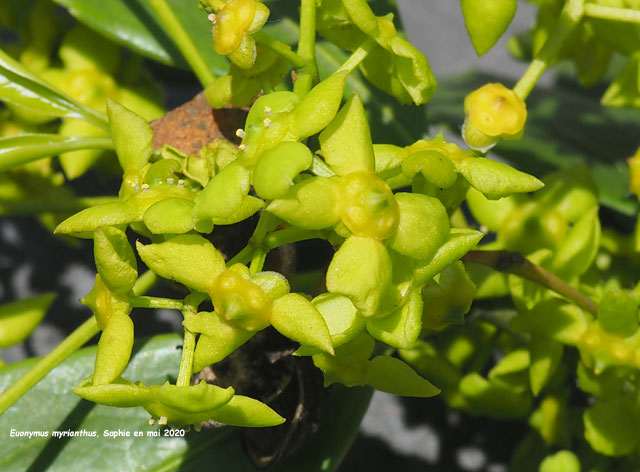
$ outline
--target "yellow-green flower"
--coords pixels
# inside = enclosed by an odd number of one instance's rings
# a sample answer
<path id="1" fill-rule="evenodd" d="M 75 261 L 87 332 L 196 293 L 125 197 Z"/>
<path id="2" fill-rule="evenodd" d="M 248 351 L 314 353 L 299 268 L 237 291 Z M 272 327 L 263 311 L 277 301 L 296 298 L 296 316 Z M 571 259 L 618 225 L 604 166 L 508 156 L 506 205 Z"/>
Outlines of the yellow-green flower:
<path id="1" fill-rule="evenodd" d="M 485 151 L 494 145 L 499 138 L 518 139 L 523 132 L 527 116 L 526 106 L 523 100 L 513 91 L 498 83 L 491 83 L 485 85 L 468 95 L 464 100 L 465 122 L 463 128 L 463 135 L 466 142 L 472 148 Z"/>
<path id="2" fill-rule="evenodd" d="M 260 2 L 255 0 L 228 0 L 216 13 L 212 18 L 214 22 L 213 33 L 215 51 L 219 54 L 228 56 L 231 61 L 239 67 L 245 69 L 249 68 L 254 64 L 256 57 L 256 44 L 251 35 L 260 30 L 265 23 L 270 13 L 268 8 Z"/>

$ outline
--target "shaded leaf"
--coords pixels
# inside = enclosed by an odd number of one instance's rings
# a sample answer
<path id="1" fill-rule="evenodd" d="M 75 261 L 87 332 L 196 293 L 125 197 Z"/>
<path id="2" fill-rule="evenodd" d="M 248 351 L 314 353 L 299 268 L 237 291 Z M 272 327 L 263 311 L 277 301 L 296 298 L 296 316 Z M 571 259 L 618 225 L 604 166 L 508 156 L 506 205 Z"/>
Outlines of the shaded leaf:
<path id="1" fill-rule="evenodd" d="M 53 118 L 62 116 L 83 119 L 103 129 L 108 129 L 107 121 L 105 116 L 77 102 L 38 77 L 27 69 L 20 63 L 1 50 L 0 51 L 0 100 L 22 107 L 37 114 L 49 115 Z"/>
<path id="2" fill-rule="evenodd" d="M 153 470 L 174 471 L 207 470 L 214 463 L 219 470 L 233 470 L 239 472 L 253 472 L 254 468 L 242 451 L 240 442 L 234 428 L 226 428 L 186 433 L 186 437 L 148 437 L 145 433 L 159 430 L 157 425 L 148 425 L 149 414 L 141 408 L 116 408 L 92 404 L 79 398 L 71 392 L 71 388 L 92 372 L 96 349 L 92 347 L 80 351 L 69 358 L 0 417 L 0 430 L 6 439 L 0 445 L 0 468 L 13 471 L 36 470 L 62 471 L 75 470 L 103 470 L 105 464 L 117 464 L 124 470 Z M 275 472 L 288 472 L 304 470 L 335 470 L 355 437 L 372 393 L 370 388 L 348 388 L 341 386 L 334 386 L 318 430 L 300 450 L 272 469 Z M 180 360 L 182 339 L 176 335 L 164 335 L 135 343 L 133 356 L 124 376 L 151 384 L 162 384 L 168 379 L 174 379 Z M 37 361 L 33 359 L 0 369 L 0 390 L 5 389 Z M 98 438 L 78 437 L 64 439 L 50 438 L 53 430 L 96 432 Z M 50 437 L 9 437 L 11 428 L 22 431 L 46 431 Z M 103 438 L 104 430 L 117 431 L 129 432 L 131 437 Z M 135 431 L 142 431 L 145 436 L 138 438 L 133 437 Z"/>
<path id="3" fill-rule="evenodd" d="M 55 0 L 58 4 L 68 8 L 70 13 L 79 21 L 95 31 L 120 44 L 131 49 L 140 54 L 166 64 L 177 66 L 187 69 L 188 65 L 179 50 L 165 30 L 161 22 L 148 2 L 143 0 L 111 0 L 107 2 L 97 2 L 90 0 Z M 211 25 L 205 13 L 199 9 L 196 1 L 186 4 L 178 0 L 168 0 L 167 2 L 189 35 L 208 66 L 217 74 L 224 74 L 228 69 L 228 60 L 214 52 Z"/>

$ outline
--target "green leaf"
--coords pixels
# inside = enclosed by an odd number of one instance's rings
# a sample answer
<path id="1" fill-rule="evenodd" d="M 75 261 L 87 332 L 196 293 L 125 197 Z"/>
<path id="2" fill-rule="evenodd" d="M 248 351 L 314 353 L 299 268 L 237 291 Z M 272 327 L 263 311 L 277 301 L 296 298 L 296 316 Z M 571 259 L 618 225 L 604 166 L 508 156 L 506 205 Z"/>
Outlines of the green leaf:
<path id="1" fill-rule="evenodd" d="M 113 149 L 113 144 L 110 138 L 106 137 L 72 137 L 53 134 L 21 134 L 23 135 L 0 138 L 0 172 L 35 161 L 42 158 L 53 156 L 66 152 L 82 149 Z"/>
<path id="2" fill-rule="evenodd" d="M 531 404 L 531 397 L 525 393 L 517 393 L 513 389 L 487 381 L 486 379 L 477 373 L 472 373 L 467 375 L 460 381 L 459 388 L 461 393 L 471 406 L 473 412 L 497 418 L 520 418 L 526 415 L 530 408 Z"/>
<path id="3" fill-rule="evenodd" d="M 529 352 L 525 349 L 517 349 L 507 354 L 493 367 L 489 373 L 489 379 L 492 380 L 500 376 L 504 376 L 510 374 L 521 371 L 529 367 L 530 363 L 530 359 Z"/>
<path id="4" fill-rule="evenodd" d="M 300 294 L 293 293 L 289 293 L 274 301 L 270 320 L 275 329 L 289 338 L 302 344 L 318 348 L 325 352 L 333 355 L 334 351 L 329 330 L 325 321 L 321 314 L 312 303 Z"/>
<path id="5" fill-rule="evenodd" d="M 530 352 L 531 364 L 529 370 L 529 376 L 532 392 L 536 397 L 545 385 L 547 384 L 557 369 L 562 358 L 563 350 L 562 344 L 546 337 L 532 335 L 530 347 Z"/>
<path id="6" fill-rule="evenodd" d="M 115 148 L 121 167 L 125 173 L 132 170 L 140 171 L 148 162 L 152 149 L 153 134 L 150 125 L 141 117 L 127 108 L 109 99 L 107 101 L 107 109 L 111 131 Z"/>
<path id="7" fill-rule="evenodd" d="M 194 372 L 198 372 L 207 366 L 218 362 L 222 360 L 251 338 L 255 333 L 241 329 L 232 324 L 227 322 L 215 313 L 202 312 L 190 317 L 183 322 L 185 328 L 195 333 L 200 333 L 194 353 L 194 361 L 193 366 Z"/>
<path id="8" fill-rule="evenodd" d="M 483 55 L 491 49 L 504 33 L 513 19 L 515 15 L 517 7 L 517 0 L 461 0 L 461 6 L 467 31 L 478 56 Z"/>
<path id="9" fill-rule="evenodd" d="M 407 364 L 399 359 L 389 356 L 378 356 L 367 363 L 364 378 L 367 384 L 379 390 L 398 395 L 413 397 L 431 397 L 440 393 L 440 389 L 436 387 L 430 382 L 419 375 Z"/>
<path id="10" fill-rule="evenodd" d="M 134 341 L 134 329 L 133 322 L 127 313 L 114 313 L 109 319 L 100 338 L 95 363 L 95 369 L 93 379 L 93 385 L 105 385 L 113 382 L 125 370 L 130 358 Z"/>
<path id="11" fill-rule="evenodd" d="M 359 316 L 356 308 L 348 297 L 329 293 L 324 293 L 314 298 L 312 302 L 323 317 L 326 323 L 330 333 L 333 345 L 338 346 L 352 339 L 364 328 L 364 320 Z"/>
<path id="12" fill-rule="evenodd" d="M 170 197 L 159 201 L 150 206 L 143 216 L 143 221 L 151 233 L 158 234 L 183 234 L 193 229 L 193 220 L 192 216 L 194 203 L 188 200 L 177 197 Z"/>
<path id="13" fill-rule="evenodd" d="M 6 304 L 0 305 L 0 348 L 5 348 L 21 342 L 28 337 L 41 321 L 56 296 L 52 293 L 42 295 L 21 300 Z"/>
<path id="14" fill-rule="evenodd" d="M 453 262 L 459 259 L 476 246 L 485 234 L 475 230 L 467 229 L 452 228 L 450 232 L 448 240 L 441 246 L 432 258 L 421 262 L 416 269 L 416 274 L 415 281 L 416 285 L 424 284 L 443 269 Z"/>
<path id="15" fill-rule="evenodd" d="M 392 347 L 407 349 L 412 347 L 420 334 L 422 326 L 422 316 L 423 302 L 419 288 L 407 295 L 408 301 L 393 312 L 380 318 L 373 318 L 367 319 L 366 325 L 369 333 L 375 338 L 384 342 Z"/>
<path id="16" fill-rule="evenodd" d="M 278 199 L 271 202 L 266 209 L 280 218 L 298 227 L 305 229 L 323 229 L 334 225 L 339 221 L 340 215 L 339 211 L 340 191 L 340 185 L 333 179 L 322 177 L 311 177 L 293 186 L 282 199 Z"/>
<path id="17" fill-rule="evenodd" d="M 188 69 L 188 65 L 182 55 L 165 30 L 155 12 L 146 0 L 110 0 L 107 4 L 88 0 L 55 0 L 58 4 L 67 8 L 76 19 L 90 28 L 123 46 L 127 47 L 140 54 L 166 64 Z M 217 74 L 224 74 L 228 69 L 228 61 L 222 56 L 216 54 L 213 48 L 212 26 L 205 13 L 198 8 L 197 2 L 185 4 L 179 0 L 166 0 L 184 28 L 188 33 L 209 67 Z"/>
<path id="18" fill-rule="evenodd" d="M 311 166 L 313 159 L 311 152 L 305 145 L 297 142 L 283 142 L 264 152 L 261 156 L 253 172 L 253 182 L 256 193 L 261 197 L 270 200 L 283 197 L 287 191 L 294 183 L 294 178 L 301 172 L 307 169 Z"/>
<path id="19" fill-rule="evenodd" d="M 174 237 L 162 243 L 144 245 L 137 241 L 136 245 L 139 256 L 150 269 L 162 277 L 175 280 L 189 287 L 202 292 L 207 292 L 217 276 L 226 269 L 223 255 L 206 239 L 196 234 L 187 234 Z"/>
<path id="20" fill-rule="evenodd" d="M 566 450 L 562 450 L 545 458 L 540 465 L 539 472 L 581 472 L 580 462 L 577 456 L 573 452 Z"/>
<path id="21" fill-rule="evenodd" d="M 568 278 L 581 275 L 590 267 L 597 253 L 599 246 L 601 229 L 597 206 L 590 211 L 582 216 L 571 229 L 559 247 L 553 260 L 552 265 L 557 275 L 563 278 Z"/>
<path id="22" fill-rule="evenodd" d="M 373 172 L 375 167 L 372 141 L 365 111 L 360 97 L 355 92 L 327 127 L 320 133 L 319 138 L 321 153 L 327 163 L 337 175 L 344 175 L 358 171 Z"/>
<path id="23" fill-rule="evenodd" d="M 540 302 L 531 310 L 520 314 L 512 319 L 510 326 L 513 330 L 522 331 L 543 335 L 568 345 L 575 345 L 586 330 L 592 319 L 590 315 L 584 312 L 576 306 L 558 298 L 552 298 Z"/>
<path id="24" fill-rule="evenodd" d="M 401 192 L 394 195 L 399 208 L 399 219 L 396 233 L 389 238 L 389 244 L 392 249 L 406 256 L 417 259 L 431 259 L 434 255 L 446 242 L 449 236 L 450 229 L 449 218 L 445 208 L 439 200 L 422 194 Z"/>
<path id="25" fill-rule="evenodd" d="M 0 430 L 7 433 L 7 437 L 0 445 L 0 469 L 16 471 L 46 469 L 50 471 L 85 470 L 101 470 L 105 464 L 119 464 L 130 470 L 152 470 L 175 471 L 204 470 L 213 463 L 222 470 L 251 472 L 255 470 L 243 452 L 239 439 L 233 428 L 225 428 L 186 433 L 186 438 L 164 436 L 148 437 L 146 433 L 159 431 L 158 426 L 148 425 L 149 414 L 141 408 L 116 408 L 92 404 L 79 398 L 71 392 L 71 386 L 76 385 L 92 372 L 96 346 L 78 351 L 32 389 L 0 418 Z M 330 472 L 336 469 L 355 438 L 372 393 L 370 388 L 347 388 L 337 384 L 332 390 L 318 430 L 296 453 L 271 470 L 275 472 L 296 472 L 302 470 L 320 470 Z M 175 377 L 181 354 L 179 348 L 183 341 L 178 335 L 165 335 L 135 343 L 133 356 L 124 376 L 134 378 L 148 384 L 160 384 Z M 38 360 L 33 359 L 0 369 L 0 390 L 4 390 Z M 97 432 L 98 438 L 73 437 L 61 440 L 50 438 L 53 430 Z M 49 437 L 8 437 L 11 429 L 23 431 L 49 431 Z M 105 430 L 116 431 L 120 429 L 130 432 L 130 437 L 101 438 Z M 133 437 L 135 431 L 142 431 L 145 436 L 138 438 Z"/>
<path id="26" fill-rule="evenodd" d="M 119 225 L 129 223 L 140 219 L 135 209 L 121 201 L 116 201 L 102 204 L 87 208 L 73 215 L 62 222 L 56 228 L 54 233 L 59 234 L 72 234 L 78 237 L 89 238 L 93 237 L 92 233 L 97 227 Z"/>
<path id="27" fill-rule="evenodd" d="M 606 289 L 598 307 L 598 321 L 601 327 L 609 333 L 624 337 L 632 336 L 638 330 L 638 303 L 629 292 L 620 289 L 616 287 L 612 287 Z"/>
<path id="28" fill-rule="evenodd" d="M 532 192 L 543 187 L 543 183 L 533 176 L 519 171 L 503 163 L 483 158 L 468 158 L 459 163 L 458 171 L 462 174 L 471 185 L 483 194 L 490 199 L 497 199 L 509 196 L 514 193 L 523 193 Z"/>
<path id="29" fill-rule="evenodd" d="M 0 49 L 0 99 L 5 102 L 23 107 L 36 114 L 54 117 L 66 117 L 83 119 L 103 129 L 108 129 L 107 121 L 105 116 L 77 102 L 35 75 L 17 61 Z"/>
<path id="30" fill-rule="evenodd" d="M 640 420 L 635 403 L 631 398 L 619 397 L 611 400 L 601 400 L 594 406 L 587 409 L 583 415 L 584 427 L 584 436 L 594 450 L 602 454 L 613 456 L 619 456 L 627 454 L 637 447 L 640 438 L 637 433 L 640 426 Z"/>
<path id="31" fill-rule="evenodd" d="M 636 215 L 640 207 L 638 200 L 629 194 L 629 167 L 620 164 L 623 160 L 634 154 L 638 146 L 637 137 L 640 133 L 636 110 L 603 108 L 596 97 L 590 96 L 577 87 L 556 86 L 550 89 L 534 90 L 527 100 L 528 117 L 525 132 L 520 140 L 502 140 L 491 152 L 525 172 L 538 176 L 544 175 L 554 170 L 587 165 L 593 176 L 601 203 L 627 215 Z M 428 114 L 431 123 L 445 125 L 456 134 L 464 120 L 464 112 L 461 104 L 468 92 L 488 82 L 510 82 L 501 76 L 472 73 L 441 80 L 439 91 L 429 103 Z"/>
<path id="32" fill-rule="evenodd" d="M 94 256 L 96 267 L 105 285 L 111 290 L 117 292 L 127 292 L 132 289 L 138 277 L 137 264 L 134 252 L 127 238 L 125 231 L 116 226 L 98 227 L 94 233 Z"/>
<path id="33" fill-rule="evenodd" d="M 640 54 L 637 53 L 630 57 L 624 67 L 605 92 L 602 98 L 602 104 L 606 106 L 615 107 L 640 107 Z"/>
<path id="34" fill-rule="evenodd" d="M 350 236 L 335 254 L 327 271 L 326 280 L 327 287 L 330 292 L 343 294 L 351 298 L 354 304 L 360 311 L 363 316 L 373 316 L 377 311 L 383 297 L 391 282 L 392 264 L 388 252 L 381 242 L 370 238 Z"/>
<path id="35" fill-rule="evenodd" d="M 196 221 L 205 220 L 215 218 L 228 218 L 240 208 L 250 188 L 250 172 L 236 162 L 226 167 L 219 173 L 215 177 L 211 179 L 204 189 L 198 194 L 194 208 L 194 217 Z"/>

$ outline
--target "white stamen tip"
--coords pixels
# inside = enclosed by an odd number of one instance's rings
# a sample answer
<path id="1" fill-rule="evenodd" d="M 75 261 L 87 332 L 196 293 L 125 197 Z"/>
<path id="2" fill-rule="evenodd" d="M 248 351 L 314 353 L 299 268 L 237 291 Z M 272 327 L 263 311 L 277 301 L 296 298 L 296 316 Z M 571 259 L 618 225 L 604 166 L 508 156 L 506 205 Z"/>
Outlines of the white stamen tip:
<path id="1" fill-rule="evenodd" d="M 185 182 L 183 179 L 179 179 L 177 183 L 178 186 L 184 186 Z"/>
<path id="2" fill-rule="evenodd" d="M 148 423 L 151 427 L 152 426 L 155 424 L 155 419 L 151 418 L 153 419 L 149 419 Z"/>
<path id="3" fill-rule="evenodd" d="M 237 137 L 242 138 L 244 138 L 246 136 L 246 132 L 241 128 L 238 128 L 235 133 Z"/>
<path id="4" fill-rule="evenodd" d="M 272 108 L 268 106 L 265 106 L 264 109 L 264 113 L 266 116 L 270 116 L 272 112 Z"/>
<path id="5" fill-rule="evenodd" d="M 241 151 L 245 151 L 246 149 L 246 145 L 244 144 L 240 144 L 238 147 L 239 150 Z"/>
<path id="6" fill-rule="evenodd" d="M 210 13 L 207 18 L 211 23 L 215 24 L 217 19 L 215 14 L 214 13 Z"/>
<path id="7" fill-rule="evenodd" d="M 168 422 L 168 418 L 163 416 L 164 417 L 160 417 L 159 421 L 158 419 L 158 424 L 161 425 L 166 425 Z"/>
<path id="8" fill-rule="evenodd" d="M 145 191 L 149 190 L 150 186 L 146 183 L 141 186 L 141 187 L 143 191 Z"/>
<path id="9" fill-rule="evenodd" d="M 269 128 L 271 126 L 272 122 L 270 118 L 265 118 L 263 121 L 263 125 L 267 128 Z"/>
<path id="10" fill-rule="evenodd" d="M 170 185 L 174 184 L 174 179 L 172 178 L 167 178 L 166 181 L 166 183 Z"/>

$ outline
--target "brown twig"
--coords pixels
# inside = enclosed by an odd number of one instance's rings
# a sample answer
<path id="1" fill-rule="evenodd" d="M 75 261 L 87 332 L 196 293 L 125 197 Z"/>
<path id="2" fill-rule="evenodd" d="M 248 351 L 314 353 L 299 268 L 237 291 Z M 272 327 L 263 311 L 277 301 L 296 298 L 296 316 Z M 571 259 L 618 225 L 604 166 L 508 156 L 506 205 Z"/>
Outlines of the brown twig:
<path id="1" fill-rule="evenodd" d="M 498 271 L 516 275 L 555 292 L 565 297 L 592 314 L 597 316 L 598 305 L 589 297 L 552 273 L 526 259 L 521 253 L 517 252 L 502 250 L 494 251 L 472 250 L 463 257 L 464 261 L 486 265 L 491 267 Z"/>

